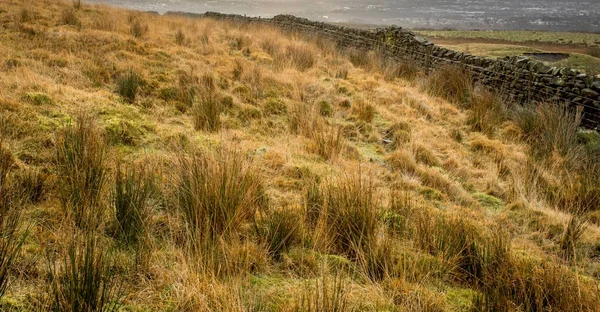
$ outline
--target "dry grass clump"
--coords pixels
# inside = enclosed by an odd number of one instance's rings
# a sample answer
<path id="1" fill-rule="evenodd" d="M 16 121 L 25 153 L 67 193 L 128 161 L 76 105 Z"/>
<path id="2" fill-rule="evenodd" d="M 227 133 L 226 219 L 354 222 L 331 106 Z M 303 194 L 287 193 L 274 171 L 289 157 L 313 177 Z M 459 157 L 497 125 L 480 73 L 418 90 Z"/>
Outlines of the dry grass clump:
<path id="1" fill-rule="evenodd" d="M 334 252 L 348 256 L 353 259 L 357 259 L 363 253 L 375 246 L 378 223 L 378 213 L 376 205 L 373 182 L 360 175 L 350 176 L 334 181 L 322 186 L 322 193 L 324 199 L 320 216 L 328 247 Z"/>
<path id="2" fill-rule="evenodd" d="M 124 73 L 117 78 L 116 85 L 116 92 L 124 99 L 129 103 L 133 103 L 137 96 L 138 92 L 144 81 L 143 80 L 142 76 L 132 69 L 129 69 Z"/>
<path id="3" fill-rule="evenodd" d="M 417 78 L 419 74 L 419 70 L 417 66 L 407 61 L 399 61 L 388 59 L 382 61 L 381 70 L 384 74 L 384 79 L 387 81 L 393 81 L 398 78 L 400 78 L 409 81 L 413 81 Z"/>
<path id="4" fill-rule="evenodd" d="M 175 41 L 177 45 L 183 46 L 186 42 L 186 37 L 182 30 L 180 29 L 176 32 L 175 37 Z"/>
<path id="5" fill-rule="evenodd" d="M 370 103 L 368 103 L 362 100 L 361 100 L 354 102 L 352 106 L 352 110 L 356 116 L 358 120 L 368 123 L 372 122 L 375 116 L 376 110 L 374 106 Z"/>
<path id="6" fill-rule="evenodd" d="M 82 242 L 75 240 L 71 242 L 65 260 L 59 263 L 55 260 L 51 267 L 50 277 L 52 286 L 51 292 L 52 300 L 49 309 L 56 311 L 83 311 L 87 312 L 98 311 L 117 311 L 119 307 L 119 283 L 116 276 L 111 270 L 111 257 L 108 251 L 93 234 L 89 232 L 85 234 Z"/>
<path id="7" fill-rule="evenodd" d="M 281 42 L 277 37 L 273 36 L 265 36 L 260 42 L 260 46 L 262 50 L 273 57 L 277 56 L 277 54 L 281 52 L 282 47 L 281 46 Z"/>
<path id="8" fill-rule="evenodd" d="M 431 73 L 428 77 L 424 88 L 426 92 L 434 96 L 440 97 L 453 103 L 460 105 L 465 105 L 469 103 L 471 99 L 471 95 L 473 87 L 473 82 L 472 78 L 468 72 L 459 68 L 451 66 L 444 66 Z"/>
<path id="9" fill-rule="evenodd" d="M 82 4 L 81 0 L 72 0 L 72 4 L 74 9 L 78 10 L 81 9 L 82 5 Z"/>
<path id="10" fill-rule="evenodd" d="M 278 262 L 281 258 L 283 253 L 288 251 L 292 247 L 297 244 L 301 243 L 303 234 L 302 219 L 300 215 L 290 209 L 272 211 L 268 216 L 267 215 L 262 223 L 257 225 L 257 233 L 267 247 L 267 250 L 270 256 Z"/>
<path id="11" fill-rule="evenodd" d="M 286 103 L 281 100 L 277 98 L 269 98 L 263 106 L 263 110 L 265 114 L 270 115 L 283 115 L 287 114 L 288 110 Z"/>
<path id="12" fill-rule="evenodd" d="M 345 141 L 343 136 L 343 132 L 341 127 L 328 126 L 320 130 L 313 132 L 312 136 L 312 140 L 308 148 L 325 159 L 329 160 L 333 160 L 339 156 L 345 146 Z"/>
<path id="13" fill-rule="evenodd" d="M 219 99 L 217 95 L 215 82 L 213 76 L 208 74 L 201 77 L 198 93 L 197 101 L 192 108 L 194 126 L 196 130 L 213 131 L 220 129 L 221 125 L 222 102 Z"/>
<path id="14" fill-rule="evenodd" d="M 0 210 L 8 210 L 7 206 L 13 202 L 8 199 L 10 199 L 9 195 L 12 195 L 10 187 L 9 178 L 9 172 L 11 171 L 13 164 L 13 157 L 11 152 L 4 146 L 4 142 L 0 141 L 0 196 L 2 206 Z"/>
<path id="15" fill-rule="evenodd" d="M 498 95 L 486 90 L 477 90 L 474 94 L 468 106 L 471 111 L 468 121 L 474 131 L 479 131 L 488 135 L 493 134 L 508 117 L 507 108 L 505 103 Z"/>
<path id="16" fill-rule="evenodd" d="M 116 70 L 115 65 L 109 62 L 101 56 L 96 56 L 90 61 L 86 62 L 85 67 L 83 73 L 91 82 L 93 87 L 102 87 L 109 82 L 111 78 L 114 74 Z"/>
<path id="17" fill-rule="evenodd" d="M 260 176 L 256 170 L 240 152 L 223 150 L 219 152 L 212 154 L 198 152 L 183 156 L 179 160 L 177 169 L 176 188 L 177 206 L 184 220 L 190 236 L 192 246 L 204 238 L 215 240 L 221 237 L 231 235 L 239 232 L 241 226 L 250 221 L 258 210 L 265 208 L 266 200 Z"/>
<path id="18" fill-rule="evenodd" d="M 464 219 L 445 216 L 437 216 L 430 213 L 423 213 L 416 218 L 416 237 L 415 244 L 421 249 L 433 255 L 442 257 L 449 267 L 451 267 L 455 278 L 467 284 L 476 283 L 478 279 L 481 279 L 481 273 L 482 261 L 478 244 L 484 244 L 489 243 L 479 235 L 479 231 Z"/>
<path id="19" fill-rule="evenodd" d="M 435 167 L 440 165 L 440 161 L 436 155 L 431 151 L 431 149 L 424 145 L 419 143 L 418 143 L 413 146 L 413 149 L 415 157 L 415 158 L 418 162 L 426 164 L 426 165 Z"/>
<path id="20" fill-rule="evenodd" d="M 345 52 L 348 59 L 355 67 L 359 67 L 363 68 L 367 70 L 373 70 L 374 68 L 378 68 L 378 57 L 373 54 L 368 52 L 367 50 L 354 48 L 348 48 Z"/>
<path id="21" fill-rule="evenodd" d="M 582 235 L 583 235 L 587 228 L 585 221 L 576 216 L 571 216 L 559 244 L 564 258 L 567 260 L 573 260 L 576 256 L 576 247 L 577 247 Z"/>
<path id="22" fill-rule="evenodd" d="M 31 203 L 39 203 L 42 199 L 46 190 L 44 185 L 47 178 L 47 174 L 38 169 L 30 169 L 28 170 L 23 170 L 15 176 L 16 184 L 21 189 L 23 193 L 23 197 Z"/>
<path id="23" fill-rule="evenodd" d="M 60 198 L 64 207 L 77 226 L 88 227 L 97 227 L 104 210 L 101 196 L 107 173 L 105 165 L 105 144 L 90 114 L 81 113 L 77 118 L 74 124 L 68 124 L 56 134 L 55 160 L 60 180 Z"/>
<path id="24" fill-rule="evenodd" d="M 288 46 L 286 51 L 285 58 L 289 59 L 295 68 L 301 71 L 307 70 L 313 67 L 316 62 L 316 51 L 311 47 L 307 45 L 303 44 L 296 43 Z"/>
<path id="25" fill-rule="evenodd" d="M 303 206 L 305 214 L 307 224 L 311 227 L 316 226 L 321 214 L 325 200 L 324 194 L 318 182 L 313 180 L 308 186 L 305 194 L 303 198 Z"/>
<path id="26" fill-rule="evenodd" d="M 13 265 L 27 236 L 27 233 L 23 234 L 20 233 L 22 222 L 22 210 L 25 199 L 24 195 L 19 188 L 15 188 L 10 173 L 12 165 L 12 156 L 8 149 L 4 146 L 0 139 L 0 298 L 2 298 L 6 292 L 9 282 L 9 277 L 13 272 Z"/>
<path id="27" fill-rule="evenodd" d="M 290 118 L 289 123 L 290 131 L 291 133 L 301 135 L 307 137 L 312 137 L 317 131 L 322 131 L 323 127 L 323 121 L 318 111 L 316 106 L 310 104 L 305 102 L 297 103 L 291 107 L 289 117 Z"/>
<path id="28" fill-rule="evenodd" d="M 591 56 L 595 57 L 600 58 L 600 47 L 595 46 L 597 47 L 589 46 L 591 47 L 587 47 L 585 53 Z"/>
<path id="29" fill-rule="evenodd" d="M 268 253 L 253 242 L 241 240 L 245 233 L 249 234 L 250 225 L 256 225 L 255 215 L 267 208 L 267 200 L 262 182 L 256 168 L 240 152 L 224 150 L 214 153 L 206 153 L 196 152 L 180 157 L 177 169 L 174 194 L 175 204 L 186 230 L 184 237 L 188 261 L 195 271 L 205 276 L 216 278 L 223 278 L 257 270 L 267 261 Z"/>
<path id="30" fill-rule="evenodd" d="M 129 165 L 123 168 L 119 165 L 117 169 L 112 196 L 112 200 L 114 208 L 115 218 L 117 222 L 117 233 L 118 237 L 123 243 L 137 245 L 145 235 L 147 230 L 147 226 L 151 211 L 150 212 L 149 202 L 156 188 L 154 174 L 144 166 L 139 168 Z"/>
<path id="31" fill-rule="evenodd" d="M 175 90 L 167 89 L 173 92 L 168 92 L 162 97 L 167 100 L 172 100 L 170 99 L 178 100 L 183 103 L 188 107 L 192 106 L 196 98 L 199 91 L 200 79 L 191 72 L 181 71 L 178 75 L 178 84 Z"/>
<path id="32" fill-rule="evenodd" d="M 411 141 L 412 137 L 411 138 L 412 128 L 408 123 L 404 122 L 395 123 L 384 131 L 383 138 L 384 142 L 388 142 L 387 146 L 390 150 L 394 150 Z"/>
<path id="33" fill-rule="evenodd" d="M 130 16 L 129 20 L 130 24 L 130 27 L 129 32 L 132 36 L 136 38 L 140 38 L 144 37 L 149 30 L 149 26 L 143 23 L 142 23 L 141 19 L 136 17 Z"/>
<path id="34" fill-rule="evenodd" d="M 520 128 L 526 141 L 531 145 L 531 158 L 544 170 L 552 173 L 553 179 L 543 179 L 543 175 L 537 171 L 532 174 L 542 178 L 538 184 L 538 191 L 542 194 L 551 202 L 564 210 L 575 212 L 597 210 L 600 193 L 598 173 L 600 168 L 596 155 L 593 150 L 589 150 L 580 141 L 580 132 L 578 128 L 581 120 L 581 115 L 579 111 L 573 111 L 563 105 L 541 104 L 536 107 L 527 106 L 518 109 L 510 119 Z"/>
<path id="35" fill-rule="evenodd" d="M 593 282 L 582 278 L 568 269 L 554 263 L 510 255 L 504 258 L 489 258 L 495 260 L 484 267 L 485 274 L 482 279 L 480 288 L 483 295 L 476 297 L 473 305 L 475 309 L 487 311 L 509 311 L 516 307 L 524 311 L 565 310 L 594 311 L 600 307 L 600 299 L 597 292 L 590 287 Z"/>
<path id="36" fill-rule="evenodd" d="M 407 151 L 408 150 L 398 149 L 388 157 L 386 161 L 396 170 L 407 173 L 416 173 L 417 163 L 413 154 Z"/>
<path id="37" fill-rule="evenodd" d="M 533 146 L 532 151 L 537 158 L 542 158 L 556 152 L 562 157 L 570 161 L 577 161 L 584 151 L 582 146 L 578 142 L 578 130 L 581 120 L 581 114 L 578 112 L 574 112 L 565 106 L 549 103 L 541 103 L 536 106 L 529 106 L 517 107 L 510 119 L 521 129 L 525 139 Z"/>
<path id="38" fill-rule="evenodd" d="M 62 14 L 61 22 L 65 25 L 77 26 L 81 26 L 81 23 L 78 17 L 75 9 L 66 9 Z"/>
<path id="39" fill-rule="evenodd" d="M 549 309 L 571 309 L 568 307 L 577 307 L 582 310 L 597 310 L 600 304 L 599 297 L 588 285 L 591 281 L 583 279 L 576 274 L 558 265 L 547 262 L 541 262 L 531 258 L 514 255 L 507 235 L 501 232 L 492 234 L 479 230 L 462 218 L 449 218 L 445 216 L 434 216 L 430 214 L 423 214 L 417 218 L 416 241 L 418 247 L 443 259 L 451 269 L 453 278 L 480 291 L 471 308 L 481 311 L 509 311 L 516 306 L 526 311 L 541 311 Z"/>
<path id="40" fill-rule="evenodd" d="M 296 303 L 293 311 L 312 312 L 320 311 L 325 312 L 340 312 L 347 311 L 349 307 L 348 298 L 348 292 L 344 282 L 343 274 L 338 273 L 330 277 L 326 274 L 322 274 L 321 278 L 315 280 L 314 286 L 308 283 Z"/>

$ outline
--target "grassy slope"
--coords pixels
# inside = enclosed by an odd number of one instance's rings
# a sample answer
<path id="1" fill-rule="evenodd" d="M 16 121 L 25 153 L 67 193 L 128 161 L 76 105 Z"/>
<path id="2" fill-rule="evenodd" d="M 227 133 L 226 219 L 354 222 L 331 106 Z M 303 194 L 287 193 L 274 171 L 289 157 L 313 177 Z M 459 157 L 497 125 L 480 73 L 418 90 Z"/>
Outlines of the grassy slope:
<path id="1" fill-rule="evenodd" d="M 341 176 L 360 174 L 372 178 L 379 240 L 389 241 L 387 253 L 394 256 L 385 278 L 373 278 L 362 268 L 342 277 L 348 306 L 360 310 L 466 310 L 480 289 L 457 270 L 454 258 L 429 251 L 413 237 L 394 237 L 383 224 L 393 198 L 406 198 L 411 209 L 450 220 L 464 219 L 485 237 L 503 228 L 512 238 L 512 251 L 518 259 L 534 259 L 574 270 L 583 276 L 582 293 L 595 288 L 600 270 L 599 262 L 587 256 L 595 249 L 600 232 L 591 224 L 576 246 L 583 256 L 574 262 L 567 262 L 560 257 L 559 240 L 570 216 L 539 196 L 523 191 L 529 146 L 518 138 L 516 126 L 509 121 L 488 135 L 473 131 L 467 122 L 470 113 L 445 100 L 425 94 L 425 79 L 391 79 L 372 56 L 357 67 L 325 41 L 305 41 L 269 28 L 247 27 L 215 21 L 160 17 L 90 5 L 73 12 L 69 4 L 51 1 L 5 1 L 0 4 L 0 75 L 0 134 L 13 157 L 15 172 L 39 169 L 46 175 L 44 200 L 22 207 L 30 233 L 12 271 L 13 282 L 2 300 L 3 309 L 28 310 L 47 306 L 52 294 L 47 275 L 50 258 L 64 259 L 73 233 L 79 233 L 68 217 L 59 198 L 61 178 L 55 164 L 56 133 L 82 111 L 92 115 L 109 145 L 106 163 L 113 182 L 117 160 L 135 163 L 149 163 L 160 172 L 161 199 L 151 206 L 150 228 L 151 256 L 144 270 L 131 269 L 131 252 L 119 246 L 110 235 L 113 219 L 108 212 L 97 234 L 112 248 L 123 295 L 120 299 L 128 310 L 235 310 L 245 308 L 291 311 L 296 303 L 310 297 L 314 281 L 335 281 L 332 271 L 354 266 L 350 255 L 319 244 L 318 230 L 302 225 L 304 238 L 277 260 L 269 257 L 261 240 L 253 235 L 251 223 L 240 227 L 240 240 L 233 240 L 227 247 L 227 260 L 252 262 L 252 269 L 241 268 L 225 277 L 216 277 L 196 269 L 195 261 L 182 244 L 183 223 L 172 199 L 178 157 L 191 148 L 214 150 L 224 147 L 237 150 L 253 159 L 252 166 L 263 181 L 270 204 L 266 214 L 285 208 L 299 213 L 312 180 L 336 183 Z M 233 105 L 221 114 L 222 128 L 214 133 L 194 130 L 193 110 L 169 94 L 182 88 L 182 77 L 200 77 L 213 75 L 220 98 L 231 97 Z M 289 131 L 294 110 L 303 105 L 316 106 L 325 101 L 333 110 L 325 116 L 300 116 L 301 125 L 316 120 L 328 129 L 342 126 L 344 146 L 339 155 L 327 159 L 318 153 L 319 140 L 311 130 Z M 115 93 L 117 80 L 132 69 L 145 80 L 132 104 Z M 149 30 L 138 39 L 130 34 L 135 22 Z M 101 192 L 102 205 L 110 206 L 110 181 Z M 391 132 L 395 148 L 382 141 Z M 419 234 L 416 224 L 407 225 Z M 176 43 L 178 30 L 184 35 Z"/>

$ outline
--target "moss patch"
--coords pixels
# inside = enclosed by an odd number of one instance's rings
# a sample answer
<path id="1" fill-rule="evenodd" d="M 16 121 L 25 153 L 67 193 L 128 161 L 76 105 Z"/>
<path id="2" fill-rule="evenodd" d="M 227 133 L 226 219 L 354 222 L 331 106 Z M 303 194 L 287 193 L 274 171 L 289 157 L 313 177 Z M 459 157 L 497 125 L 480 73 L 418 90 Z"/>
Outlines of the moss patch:
<path id="1" fill-rule="evenodd" d="M 24 94 L 21 99 L 26 102 L 36 105 L 49 105 L 53 104 L 53 101 L 51 97 L 45 93 L 39 92 L 30 92 Z"/>
<path id="2" fill-rule="evenodd" d="M 480 204 L 482 206 L 488 209 L 490 209 L 496 211 L 500 210 L 503 206 L 504 205 L 502 200 L 496 197 L 483 193 L 477 193 L 473 194 L 473 196 Z"/>

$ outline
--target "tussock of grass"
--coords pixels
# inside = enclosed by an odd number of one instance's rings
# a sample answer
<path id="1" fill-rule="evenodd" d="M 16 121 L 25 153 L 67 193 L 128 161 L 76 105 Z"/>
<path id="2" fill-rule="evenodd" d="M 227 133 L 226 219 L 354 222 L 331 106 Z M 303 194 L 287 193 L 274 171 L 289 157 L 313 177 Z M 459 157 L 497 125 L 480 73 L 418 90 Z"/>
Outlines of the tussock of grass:
<path id="1" fill-rule="evenodd" d="M 428 76 L 425 87 L 426 92 L 434 96 L 440 97 L 449 101 L 460 105 L 464 105 L 469 103 L 473 86 L 472 78 L 467 72 L 459 68 L 450 66 L 445 66 L 435 71 Z"/>
<path id="2" fill-rule="evenodd" d="M 151 211 L 149 211 L 149 201 L 155 189 L 155 183 L 153 173 L 145 167 L 137 168 L 133 166 L 128 166 L 123 169 L 119 166 L 117 169 L 112 196 L 116 221 L 118 226 L 118 237 L 126 244 L 130 244 L 137 245 L 146 234 L 148 221 Z"/>
<path id="3" fill-rule="evenodd" d="M 62 18 L 62 22 L 64 25 L 79 26 L 80 26 L 81 23 L 79 19 L 75 10 L 73 9 L 68 9 L 64 11 L 63 10 Z"/>
<path id="4" fill-rule="evenodd" d="M 22 209 L 27 195 L 14 185 L 10 173 L 12 165 L 12 156 L 0 139 L 0 299 L 4 296 L 9 285 L 9 278 L 14 268 L 13 266 L 23 244 L 27 234 L 21 234 L 20 232 L 22 225 Z"/>
<path id="5" fill-rule="evenodd" d="M 425 164 L 429 166 L 439 166 L 440 162 L 438 158 L 431 150 L 431 149 L 424 145 L 419 143 L 418 143 L 413 147 L 414 151 L 415 159 L 419 162 Z"/>
<path id="6" fill-rule="evenodd" d="M 365 121 L 363 122 L 371 123 L 373 120 L 375 116 L 376 111 L 375 107 L 371 104 L 364 101 L 358 101 L 354 103 L 353 102 L 352 109 L 353 111 L 356 115 L 358 120 Z"/>
<path id="7" fill-rule="evenodd" d="M 323 122 L 319 115 L 317 108 L 307 103 L 298 103 L 291 107 L 290 114 L 290 120 L 289 122 L 290 132 L 308 137 L 312 137 L 316 132 L 322 131 L 323 127 Z"/>
<path id="8" fill-rule="evenodd" d="M 287 47 L 287 49 L 285 57 L 292 60 L 291 61 L 294 67 L 301 71 L 307 70 L 313 67 L 316 61 L 315 51 L 310 47 L 306 45 L 295 44 Z"/>
<path id="9" fill-rule="evenodd" d="M 573 260 L 576 255 L 576 248 L 582 235 L 583 235 L 587 227 L 584 221 L 579 218 L 573 215 L 569 220 L 562 237 L 560 243 L 560 247 L 563 253 L 563 257 L 568 260 Z"/>
<path id="10" fill-rule="evenodd" d="M 383 60 L 381 66 L 383 72 L 385 80 L 389 81 L 393 81 L 398 78 L 404 79 L 408 81 L 414 81 L 418 77 L 419 71 L 418 67 L 411 63 L 407 61 Z"/>
<path id="11" fill-rule="evenodd" d="M 144 37 L 149 30 L 149 29 L 148 25 L 144 24 L 136 18 L 132 18 L 130 27 L 129 31 L 132 36 L 136 38 L 140 38 Z"/>
<path id="12" fill-rule="evenodd" d="M 236 233 L 242 225 L 251 220 L 257 210 L 264 208 L 265 202 L 261 180 L 256 170 L 243 155 L 238 152 L 223 150 L 213 155 L 202 153 L 195 153 L 180 158 L 178 166 L 177 188 L 176 193 L 178 206 L 193 240 L 199 240 L 203 237 L 214 239 Z"/>
<path id="13" fill-rule="evenodd" d="M 351 257 L 355 259 L 362 253 L 375 244 L 376 235 L 378 226 L 378 213 L 375 202 L 374 193 L 373 182 L 359 175 L 355 177 L 349 176 L 330 183 L 323 186 L 323 192 L 325 200 L 320 215 L 323 225 L 323 230 L 326 235 L 328 246 L 334 251 Z"/>
<path id="14" fill-rule="evenodd" d="M 116 82 L 116 92 L 124 99 L 129 103 L 133 103 L 137 96 L 138 92 L 140 88 L 143 83 L 143 79 L 140 74 L 133 70 L 134 69 L 129 69 L 118 78 Z"/>
<path id="15" fill-rule="evenodd" d="M 267 100 L 268 101 L 264 104 L 264 108 L 263 110 L 266 114 L 271 115 L 282 115 L 287 114 L 288 110 L 287 105 L 282 101 L 278 99 L 272 98 Z"/>
<path id="16" fill-rule="evenodd" d="M 292 247 L 302 241 L 302 219 L 300 215 L 289 209 L 284 210 L 277 210 L 270 213 L 265 219 L 263 223 L 257 226 L 258 234 L 264 242 L 270 255 L 276 260 L 280 260 L 283 253 L 288 251 Z"/>
<path id="17" fill-rule="evenodd" d="M 206 75 L 201 78 L 197 101 L 192 108 L 193 119 L 194 121 L 194 126 L 196 130 L 213 131 L 220 129 L 221 123 L 222 104 L 216 93 L 216 87 L 213 76 L 210 75 Z"/>
<path id="18" fill-rule="evenodd" d="M 489 135 L 495 133 L 503 122 L 507 119 L 507 110 L 506 103 L 498 96 L 489 91 L 481 90 L 477 90 L 479 91 L 474 93 L 472 99 L 469 104 L 471 111 L 468 122 L 470 123 L 474 131 L 479 131 Z"/>
<path id="19" fill-rule="evenodd" d="M 417 164 L 415 159 L 413 155 L 407 151 L 400 149 L 391 154 L 388 158 L 387 161 L 394 169 L 399 171 L 408 173 L 412 173 L 416 172 Z"/>
<path id="20" fill-rule="evenodd" d="M 175 40 L 176 44 L 181 46 L 185 44 L 186 40 L 186 36 L 185 35 L 181 29 L 180 29 L 176 32 L 175 36 Z"/>
<path id="21" fill-rule="evenodd" d="M 373 56 L 363 49 L 350 48 L 346 50 L 347 59 L 356 67 L 360 67 L 371 70 L 375 65 Z"/>
<path id="22" fill-rule="evenodd" d="M 438 255 L 448 262 L 458 280 L 468 283 L 475 283 L 481 276 L 481 261 L 477 244 L 482 241 L 478 234 L 478 230 L 462 219 L 439 217 L 426 213 L 417 218 L 416 243 L 418 247 L 435 256 Z"/>
<path id="23" fill-rule="evenodd" d="M 16 176 L 16 183 L 23 192 L 23 196 L 31 203 L 39 203 L 42 199 L 44 195 L 45 191 L 45 183 L 47 175 L 38 169 L 31 169 L 22 172 Z"/>
<path id="24" fill-rule="evenodd" d="M 600 47 L 589 47 L 587 48 L 585 53 L 591 56 L 598 58 L 600 58 Z"/>
<path id="25" fill-rule="evenodd" d="M 90 114 L 80 114 L 77 118 L 75 124 L 68 124 L 56 134 L 56 164 L 60 177 L 60 196 L 63 206 L 67 210 L 67 214 L 72 217 L 76 225 L 86 227 L 94 227 L 98 226 L 104 210 L 101 196 L 107 173 L 105 165 L 105 144 Z"/>
<path id="26" fill-rule="evenodd" d="M 317 154 L 327 160 L 333 160 L 339 156 L 343 149 L 345 145 L 345 141 L 342 135 L 342 129 L 338 127 L 336 128 L 331 126 L 327 127 L 321 131 L 317 131 L 313 133 L 312 137 L 313 139 L 310 146 L 310 150 L 314 151 Z"/>
<path id="27" fill-rule="evenodd" d="M 310 285 L 307 285 L 304 292 L 299 299 L 294 307 L 294 311 L 309 311 L 338 312 L 347 311 L 348 308 L 347 289 L 344 284 L 343 274 L 337 274 L 333 276 L 333 281 L 331 281 L 325 273 L 322 277 L 316 280 L 314 286 Z"/>
<path id="28" fill-rule="evenodd" d="M 305 211 L 306 220 L 308 224 L 312 227 L 316 225 L 320 217 L 321 212 L 325 203 L 325 200 L 323 192 L 316 181 L 313 181 L 307 188 L 303 203 Z"/>
<path id="29" fill-rule="evenodd" d="M 527 311 L 537 311 L 550 309 L 567 310 L 573 309 L 585 311 L 590 310 L 596 310 L 600 304 L 598 294 L 589 288 L 589 280 L 584 280 L 569 270 L 556 264 L 511 256 L 500 262 L 497 257 L 490 265 L 486 266 L 488 271 L 482 287 L 482 295 L 475 300 L 474 307 L 480 310 L 493 311 L 505 311 L 511 306 L 518 306 Z"/>
<path id="30" fill-rule="evenodd" d="M 68 255 L 61 264 L 54 263 L 51 268 L 52 296 L 51 310 L 62 311 L 115 311 L 119 309 L 118 293 L 119 284 L 110 269 L 111 259 L 106 247 L 100 244 L 94 234 L 87 233 L 82 244 L 74 240 L 68 248 Z"/>

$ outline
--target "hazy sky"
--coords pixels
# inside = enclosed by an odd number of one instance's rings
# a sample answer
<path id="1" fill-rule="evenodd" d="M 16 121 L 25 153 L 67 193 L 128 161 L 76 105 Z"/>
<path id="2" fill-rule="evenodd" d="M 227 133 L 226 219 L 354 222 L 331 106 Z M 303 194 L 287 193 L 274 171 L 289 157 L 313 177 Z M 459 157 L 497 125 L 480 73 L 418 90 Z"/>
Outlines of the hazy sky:
<path id="1" fill-rule="evenodd" d="M 199 13 L 213 11 L 269 17 L 278 14 L 292 14 L 313 19 L 335 22 L 350 22 L 380 24 L 397 24 L 402 26 L 443 28 L 448 27 L 471 28 L 528 28 L 532 29 L 600 31 L 600 0 L 467 0 L 323 0 L 319 1 L 295 0 L 231 0 L 227 1 L 217 0 L 208 1 L 192 0 L 92 0 L 88 2 L 99 2 L 147 11 L 155 11 L 162 13 L 169 11 L 183 11 Z"/>

